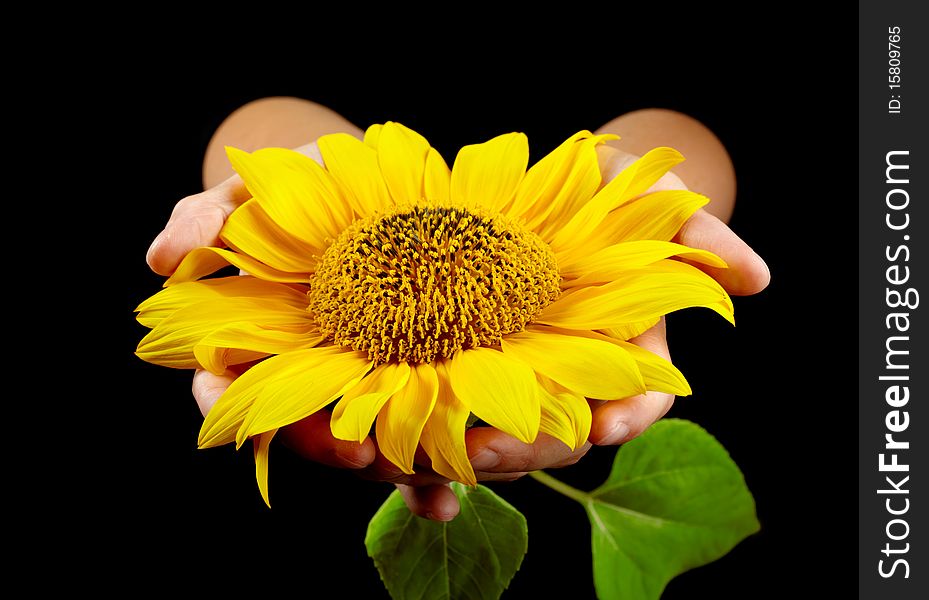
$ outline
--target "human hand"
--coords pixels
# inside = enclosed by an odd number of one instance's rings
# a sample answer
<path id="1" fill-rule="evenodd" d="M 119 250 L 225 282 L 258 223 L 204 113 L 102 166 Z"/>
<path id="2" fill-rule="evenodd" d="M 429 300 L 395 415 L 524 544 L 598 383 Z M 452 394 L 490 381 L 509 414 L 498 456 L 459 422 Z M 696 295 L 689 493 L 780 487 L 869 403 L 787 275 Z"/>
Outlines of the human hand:
<path id="1" fill-rule="evenodd" d="M 339 440 L 331 434 L 329 412 L 321 411 L 278 431 L 277 438 L 303 458 L 335 467 L 353 469 L 362 477 L 396 483 L 410 499 L 411 507 L 419 514 L 440 520 L 452 519 L 458 512 L 457 500 L 447 487 L 448 480 L 425 468 L 418 469 L 416 475 L 407 475 L 380 454 L 374 441 L 369 436 L 361 443 Z M 221 246 L 220 232 L 229 214 L 250 197 L 240 177 L 235 175 L 214 187 L 183 199 L 177 203 L 165 228 L 154 240 L 147 254 L 147 261 L 152 270 L 164 276 L 170 276 L 189 252 L 201 246 Z M 205 370 L 196 370 L 193 380 L 192 392 L 204 417 L 227 388 L 249 365 L 235 365 L 220 376 Z M 476 473 L 479 480 L 512 480 L 522 474 L 500 469 L 500 472 Z M 316 144 L 312 143 L 296 149 L 322 164 L 322 158 Z M 417 458 L 417 464 L 430 464 L 422 452 Z M 423 488 L 421 493 L 410 495 L 408 490 Z M 545 459 L 547 467 L 554 463 Z"/>
<path id="2" fill-rule="evenodd" d="M 561 442 L 541 433 L 533 444 L 525 444 L 509 435 L 490 427 L 473 427 L 466 434 L 466 442 L 473 467 L 485 478 L 508 475 L 512 480 L 535 470 L 567 466 L 575 463 L 590 449 L 591 445 L 618 445 L 635 438 L 669 411 L 675 399 L 674 395 L 660 392 L 649 392 L 642 395 L 609 402 L 591 400 L 592 424 L 588 442 L 573 452 Z M 760 292 L 769 284 L 770 276 L 767 266 L 761 258 L 723 222 L 703 209 L 699 209 L 683 226 L 674 241 L 684 245 L 713 252 L 729 265 L 729 269 L 721 269 L 694 262 L 690 263 L 706 272 L 720 283 L 728 293 L 735 295 L 750 295 Z M 433 508 L 438 498 L 457 513 L 457 502 L 452 492 L 441 492 L 433 486 L 401 488 L 408 505 L 416 513 L 422 515 Z M 602 177 L 605 183 L 611 180 L 639 157 L 606 145 L 598 147 Z M 658 324 L 630 341 L 668 360 L 670 356 L 666 336 L 665 321 L 663 317 Z M 672 173 L 667 173 L 648 192 L 688 188 L 681 179 Z"/>
<path id="3" fill-rule="evenodd" d="M 458 513 L 458 504 L 445 479 L 426 469 L 419 469 L 416 475 L 405 475 L 377 452 L 376 444 L 370 437 L 359 443 L 338 440 L 331 435 L 328 413 L 321 412 L 281 430 L 279 438 L 303 457 L 336 467 L 356 469 L 362 476 L 397 483 L 413 513 L 444 521 Z M 153 270 L 164 275 L 172 273 L 184 255 L 196 247 L 219 245 L 219 233 L 228 215 L 249 196 L 238 177 L 234 176 L 216 187 L 178 202 L 165 229 L 156 239 L 148 253 L 148 261 Z M 466 433 L 467 446 L 478 480 L 511 480 L 537 469 L 565 466 L 578 461 L 590 448 L 590 441 L 573 453 L 561 442 L 541 433 L 534 444 L 525 444 L 490 427 L 474 427 Z M 715 252 L 730 264 L 730 270 L 708 270 L 731 294 L 756 293 L 767 284 L 768 274 L 763 262 L 719 220 L 700 210 L 682 229 L 677 242 Z M 598 444 L 618 444 L 633 438 L 668 411 L 674 398 L 668 394 L 650 393 L 628 399 L 595 405 L 590 440 Z M 237 375 L 233 370 L 219 376 L 200 370 L 194 377 L 193 391 L 204 415 Z M 602 146 L 601 165 L 605 180 L 611 179 L 636 157 Z M 668 359 L 663 322 L 632 341 Z M 667 175 L 653 189 L 683 189 L 683 184 L 674 175 Z M 299 149 L 321 163 L 315 143 Z"/>
<path id="4" fill-rule="evenodd" d="M 764 261 L 722 221 L 701 208 L 686 221 L 673 241 L 691 247 L 710 251 L 728 263 L 728 268 L 718 268 L 694 262 L 689 263 L 713 277 L 729 294 L 742 296 L 755 294 L 763 290 L 770 282 L 770 273 Z M 660 392 L 649 392 L 645 394 L 611 402 L 598 402 L 596 407 L 592 405 L 593 419 L 589 440 L 598 445 L 616 445 L 632 440 L 669 411 L 674 401 L 674 395 Z M 598 147 L 601 170 L 604 181 L 609 181 L 639 158 L 608 145 Z M 670 361 L 666 335 L 665 321 L 663 317 L 657 325 L 630 341 Z M 688 189 L 682 180 L 670 171 L 647 191 Z"/>

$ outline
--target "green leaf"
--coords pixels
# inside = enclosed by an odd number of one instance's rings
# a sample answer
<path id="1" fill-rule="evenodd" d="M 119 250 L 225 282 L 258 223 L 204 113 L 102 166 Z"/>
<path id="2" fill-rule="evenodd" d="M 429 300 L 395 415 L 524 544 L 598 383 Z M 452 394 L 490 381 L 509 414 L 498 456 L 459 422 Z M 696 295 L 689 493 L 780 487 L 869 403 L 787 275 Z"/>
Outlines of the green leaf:
<path id="1" fill-rule="evenodd" d="M 398 491 L 394 491 L 370 521 L 365 541 L 369 557 L 373 559 L 392 598 L 399 600 L 413 599 L 418 600 L 486 600 L 499 598 L 519 568 L 527 549 L 527 527 L 524 515 L 484 486 L 470 487 L 453 482 L 451 486 L 462 506 L 459 515 L 450 523 L 441 523 L 420 518 L 410 513 Z"/>
<path id="2" fill-rule="evenodd" d="M 649 600 L 659 598 L 666 585 L 674 576 L 722 557 L 747 536 L 759 530 L 754 501 L 738 468 L 721 445 L 700 426 L 685 420 L 667 419 L 656 423 L 638 438 L 624 445 L 617 454 L 610 476 L 602 485 L 582 498 L 592 525 L 592 544 L 595 586 L 600 600 Z"/>

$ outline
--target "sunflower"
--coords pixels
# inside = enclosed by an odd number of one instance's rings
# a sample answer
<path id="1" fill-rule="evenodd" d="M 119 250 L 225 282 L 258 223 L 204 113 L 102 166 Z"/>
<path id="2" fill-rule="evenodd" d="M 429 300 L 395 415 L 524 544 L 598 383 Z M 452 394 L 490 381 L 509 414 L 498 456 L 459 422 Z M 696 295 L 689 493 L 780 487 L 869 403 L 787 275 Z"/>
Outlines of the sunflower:
<path id="1" fill-rule="evenodd" d="M 732 301 L 718 283 L 689 262 L 725 267 L 716 255 L 671 242 L 681 226 L 708 199 L 690 190 L 645 192 L 683 157 L 671 148 L 655 148 L 604 185 L 595 147 L 616 136 L 579 131 L 527 171 L 529 151 L 525 134 L 512 133 L 460 149 L 452 170 L 424 137 L 396 122 L 369 127 L 362 141 L 346 134 L 326 135 L 317 141 L 325 166 L 300 153 L 275 147 L 248 153 L 228 147 L 228 156 L 252 197 L 230 214 L 220 235 L 227 248 L 201 247 L 188 254 L 162 290 L 138 306 L 138 321 L 150 329 L 136 352 L 145 361 L 174 368 L 202 368 L 218 374 L 232 365 L 259 361 L 234 381 L 205 418 L 199 437 L 200 448 L 253 440 L 259 489 L 267 503 L 268 445 L 277 430 L 333 404 L 330 429 L 338 439 L 362 441 L 374 427 L 379 451 L 405 473 L 413 473 L 415 452 L 421 444 L 439 475 L 468 484 L 477 483 L 465 447 L 465 429 L 471 415 L 529 444 L 543 431 L 574 449 L 585 443 L 592 422 L 588 399 L 615 400 L 653 390 L 682 395 L 691 393 L 685 378 L 671 363 L 629 342 L 668 313 L 686 307 L 708 307 L 732 322 Z M 201 279 L 230 264 L 249 275 Z"/>

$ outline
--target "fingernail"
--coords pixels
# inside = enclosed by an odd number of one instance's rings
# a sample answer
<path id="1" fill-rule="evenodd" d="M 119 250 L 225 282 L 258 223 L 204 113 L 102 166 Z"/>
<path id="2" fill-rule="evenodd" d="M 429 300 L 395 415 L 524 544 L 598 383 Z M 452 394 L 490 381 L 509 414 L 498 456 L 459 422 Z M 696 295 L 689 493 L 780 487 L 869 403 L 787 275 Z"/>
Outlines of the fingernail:
<path id="1" fill-rule="evenodd" d="M 471 459 L 472 467 L 476 470 L 485 470 L 497 466 L 501 460 L 501 456 L 494 451 L 488 448 L 484 448 L 473 457 Z"/>
<path id="2" fill-rule="evenodd" d="M 620 422 L 613 426 L 607 434 L 602 437 L 598 444 L 599 445 L 615 445 L 623 442 L 628 435 L 630 430 L 628 424 Z"/>
<path id="3" fill-rule="evenodd" d="M 425 514 L 426 519 L 435 521 L 440 522 L 447 522 L 453 520 L 454 516 L 446 514 L 437 514 L 431 511 L 427 511 Z"/>

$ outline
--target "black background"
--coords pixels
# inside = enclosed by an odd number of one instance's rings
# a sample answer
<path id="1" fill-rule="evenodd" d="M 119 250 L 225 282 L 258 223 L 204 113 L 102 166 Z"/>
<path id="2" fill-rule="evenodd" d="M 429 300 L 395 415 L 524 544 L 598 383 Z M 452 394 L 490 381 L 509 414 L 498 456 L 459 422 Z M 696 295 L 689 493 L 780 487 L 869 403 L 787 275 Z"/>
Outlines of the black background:
<path id="1" fill-rule="evenodd" d="M 850 385 L 852 323 L 850 294 L 854 261 L 851 255 L 853 62 L 850 29 L 845 46 L 831 21 L 778 12 L 751 24 L 731 24 L 710 15 L 685 15 L 678 23 L 606 22 L 510 45 L 505 32 L 475 32 L 463 39 L 399 37 L 375 40 L 356 58 L 341 50 L 364 40 L 315 37 L 271 51 L 239 34 L 215 45 L 180 42 L 170 52 L 141 60 L 138 93 L 118 110 L 132 161 L 125 174 L 135 179 L 123 258 L 126 278 L 126 375 L 132 383 L 132 434 L 118 442 L 127 494 L 120 525 L 128 535 L 132 565 L 152 587 L 184 585 L 212 595 L 286 591 L 310 598 L 386 596 L 362 543 L 367 522 L 392 487 L 298 460 L 279 445 L 272 448 L 270 484 L 274 510 L 266 510 L 257 492 L 250 449 L 194 449 L 201 418 L 189 393 L 189 374 L 144 364 L 130 354 L 145 331 L 128 312 L 160 287 L 162 279 L 146 270 L 144 253 L 179 198 L 199 191 L 202 154 L 213 131 L 230 112 L 250 99 L 290 94 L 327 105 L 360 126 L 395 119 L 423 133 L 451 164 L 458 147 L 513 130 L 527 132 L 535 161 L 576 130 L 596 127 L 627 111 L 652 106 L 676 109 L 695 116 L 717 133 L 732 154 L 738 177 L 738 200 L 731 227 L 769 261 L 773 284 L 759 296 L 735 299 L 737 328 L 698 308 L 669 317 L 671 352 L 696 393 L 677 402 L 670 415 L 694 420 L 716 436 L 739 464 L 756 499 L 762 530 L 720 561 L 677 577 L 667 588 L 664 598 L 739 598 L 769 595 L 844 597 L 842 586 L 852 587 L 854 520 L 853 400 Z M 529 553 L 505 597 L 592 598 L 589 527 L 581 507 L 528 479 L 492 487 L 527 516 L 530 533 Z M 579 465 L 553 474 L 590 490 L 606 477 L 615 449 L 595 448 Z M 818 30 L 814 54 L 803 37 Z M 441 51 L 438 67 L 422 58 Z"/>

